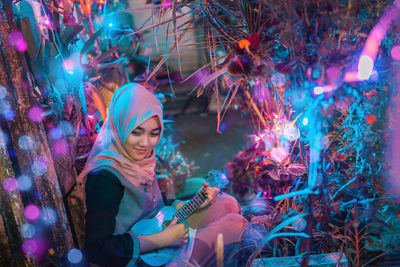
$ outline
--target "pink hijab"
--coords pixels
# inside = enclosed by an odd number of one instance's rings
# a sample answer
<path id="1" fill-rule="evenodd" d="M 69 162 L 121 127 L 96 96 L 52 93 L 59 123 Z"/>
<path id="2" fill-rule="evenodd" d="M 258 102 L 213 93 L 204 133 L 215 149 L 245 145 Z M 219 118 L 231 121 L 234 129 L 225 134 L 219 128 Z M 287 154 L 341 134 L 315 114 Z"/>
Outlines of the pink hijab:
<path id="1" fill-rule="evenodd" d="M 78 183 L 81 187 L 84 185 L 86 175 L 93 170 L 102 167 L 110 167 L 119 173 L 132 184 L 138 187 L 152 184 L 155 176 L 155 152 L 153 151 L 150 157 L 139 161 L 135 161 L 129 156 L 124 148 L 125 141 L 130 133 L 141 124 L 153 116 L 157 116 L 161 125 L 161 134 L 163 129 L 162 110 L 161 104 L 155 95 L 139 84 L 129 83 L 118 89 L 113 95 L 110 106 L 108 115 L 91 151 L 84 169 L 77 179 Z"/>

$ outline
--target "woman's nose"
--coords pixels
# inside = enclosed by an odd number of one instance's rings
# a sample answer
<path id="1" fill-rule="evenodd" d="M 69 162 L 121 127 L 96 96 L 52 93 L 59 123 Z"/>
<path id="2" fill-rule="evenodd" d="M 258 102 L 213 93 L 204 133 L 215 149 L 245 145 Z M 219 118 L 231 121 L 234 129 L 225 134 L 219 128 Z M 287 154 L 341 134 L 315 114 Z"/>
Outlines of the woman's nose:
<path id="1" fill-rule="evenodd" d="M 148 146 L 149 144 L 149 136 L 145 134 L 144 134 L 142 138 L 141 139 L 141 145 L 144 146 Z"/>

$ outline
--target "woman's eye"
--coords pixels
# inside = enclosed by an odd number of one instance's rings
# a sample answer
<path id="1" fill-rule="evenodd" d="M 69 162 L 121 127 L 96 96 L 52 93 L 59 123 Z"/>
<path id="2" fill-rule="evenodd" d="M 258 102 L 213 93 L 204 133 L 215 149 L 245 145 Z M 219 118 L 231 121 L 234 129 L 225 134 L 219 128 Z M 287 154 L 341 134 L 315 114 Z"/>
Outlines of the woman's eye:
<path id="1" fill-rule="evenodd" d="M 131 134 L 137 136 L 139 136 L 141 133 L 133 131 L 132 130 Z"/>
<path id="2" fill-rule="evenodd" d="M 160 135 L 160 133 L 151 133 L 152 138 L 153 137 L 156 137 Z"/>

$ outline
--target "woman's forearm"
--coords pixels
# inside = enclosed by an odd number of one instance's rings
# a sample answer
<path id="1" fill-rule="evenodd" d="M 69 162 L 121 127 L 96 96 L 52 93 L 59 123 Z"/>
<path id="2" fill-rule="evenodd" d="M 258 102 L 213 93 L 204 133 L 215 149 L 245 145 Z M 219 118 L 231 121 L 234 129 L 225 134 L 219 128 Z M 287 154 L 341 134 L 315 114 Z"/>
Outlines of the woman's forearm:
<path id="1" fill-rule="evenodd" d="M 165 247 L 168 245 L 167 240 L 161 232 L 158 233 L 149 235 L 138 235 L 138 236 L 140 243 L 140 253 L 146 253 L 159 248 Z"/>

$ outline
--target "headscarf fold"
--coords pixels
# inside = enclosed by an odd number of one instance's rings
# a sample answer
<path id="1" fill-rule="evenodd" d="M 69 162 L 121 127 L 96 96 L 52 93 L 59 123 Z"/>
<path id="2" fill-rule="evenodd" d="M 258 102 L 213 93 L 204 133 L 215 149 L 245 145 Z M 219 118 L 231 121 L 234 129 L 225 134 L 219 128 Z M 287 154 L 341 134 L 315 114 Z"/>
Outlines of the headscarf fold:
<path id="1" fill-rule="evenodd" d="M 161 104 L 154 94 L 141 85 L 133 83 L 129 83 L 118 89 L 113 95 L 110 106 L 109 113 L 95 142 L 91 151 L 84 169 L 78 177 L 77 181 L 81 188 L 84 186 L 86 175 L 91 171 L 103 167 L 110 167 L 118 172 L 130 183 L 138 187 L 152 184 L 155 176 L 155 167 L 156 163 L 154 149 L 150 157 L 139 161 L 133 160 L 127 153 L 124 147 L 125 142 L 129 134 L 142 123 L 154 116 L 158 117 L 161 127 L 161 136 L 163 128 L 162 112 L 162 108 Z"/>

